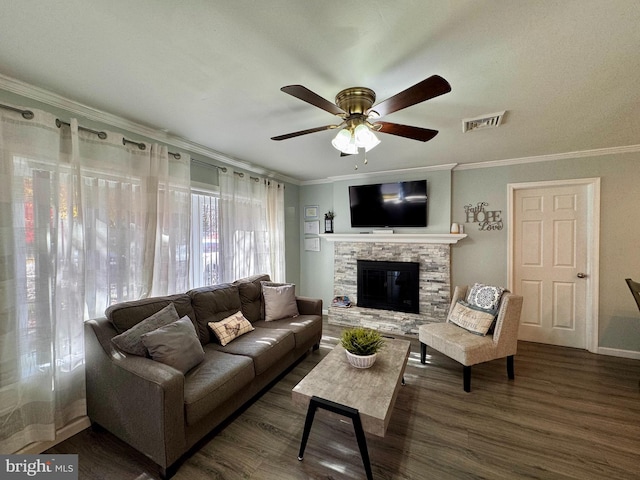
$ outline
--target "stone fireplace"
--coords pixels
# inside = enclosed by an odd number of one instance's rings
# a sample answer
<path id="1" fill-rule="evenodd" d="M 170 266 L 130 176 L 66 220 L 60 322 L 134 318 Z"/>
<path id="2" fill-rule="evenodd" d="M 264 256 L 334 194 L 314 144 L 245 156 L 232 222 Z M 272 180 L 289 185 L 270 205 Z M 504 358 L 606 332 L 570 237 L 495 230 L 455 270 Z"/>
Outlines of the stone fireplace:
<path id="1" fill-rule="evenodd" d="M 334 296 L 347 295 L 355 305 L 357 297 L 357 260 L 388 262 L 407 262 L 418 263 L 418 313 L 412 313 L 357 306 L 346 308 L 328 306 L 328 320 L 330 324 L 349 326 L 363 326 L 376 329 L 390 334 L 417 335 L 419 326 L 425 323 L 444 321 L 450 304 L 450 246 L 467 235 L 447 234 L 438 235 L 424 234 L 326 234 L 321 237 L 334 243 Z"/>

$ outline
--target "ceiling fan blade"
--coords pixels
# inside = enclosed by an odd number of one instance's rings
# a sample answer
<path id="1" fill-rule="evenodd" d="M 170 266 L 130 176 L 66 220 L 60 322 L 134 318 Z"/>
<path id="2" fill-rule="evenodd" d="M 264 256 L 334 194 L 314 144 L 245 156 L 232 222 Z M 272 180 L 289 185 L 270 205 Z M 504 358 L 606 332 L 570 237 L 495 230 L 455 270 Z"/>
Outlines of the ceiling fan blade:
<path id="1" fill-rule="evenodd" d="M 376 131 L 393 135 L 399 136 L 424 142 L 428 141 L 435 137 L 438 133 L 438 131 L 434 130 L 388 122 L 378 121 L 380 122 L 375 122 L 374 126 L 380 125 L 381 127 Z"/>
<path id="2" fill-rule="evenodd" d="M 327 126 L 318 127 L 310 129 L 294 132 L 278 136 L 272 137 L 270 138 L 273 140 L 279 141 L 299 136 L 317 132 L 327 130 L 338 128 L 341 125 L 325 125 Z"/>
<path id="3" fill-rule="evenodd" d="M 368 113 L 375 112 L 381 117 L 441 95 L 451 91 L 451 87 L 445 79 L 437 75 L 434 75 L 413 86 L 373 106 Z"/>
<path id="4" fill-rule="evenodd" d="M 327 100 L 303 86 L 301 85 L 290 85 L 281 88 L 281 91 L 288 94 L 335 115 L 346 115 L 346 112 L 333 103 Z"/>

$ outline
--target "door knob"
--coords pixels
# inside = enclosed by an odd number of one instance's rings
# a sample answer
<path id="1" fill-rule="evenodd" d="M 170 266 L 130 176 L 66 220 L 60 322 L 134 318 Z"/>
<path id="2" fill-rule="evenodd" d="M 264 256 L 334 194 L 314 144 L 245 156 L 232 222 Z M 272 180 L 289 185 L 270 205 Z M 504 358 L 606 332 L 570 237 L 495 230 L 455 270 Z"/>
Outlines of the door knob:
<path id="1" fill-rule="evenodd" d="M 585 273 L 579 272 L 578 274 L 577 272 L 577 277 L 583 279 L 581 278 L 585 278 L 587 275 Z"/>

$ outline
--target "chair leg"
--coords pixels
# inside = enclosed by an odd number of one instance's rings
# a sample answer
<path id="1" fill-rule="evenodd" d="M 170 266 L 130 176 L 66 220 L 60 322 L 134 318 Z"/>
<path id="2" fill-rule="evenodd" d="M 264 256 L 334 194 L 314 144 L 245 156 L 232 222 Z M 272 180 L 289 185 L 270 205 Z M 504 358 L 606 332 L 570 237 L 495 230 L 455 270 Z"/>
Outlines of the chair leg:
<path id="1" fill-rule="evenodd" d="M 471 370 L 471 366 L 463 366 L 463 385 L 464 391 L 468 393 L 470 392 Z"/>
<path id="2" fill-rule="evenodd" d="M 507 356 L 507 370 L 508 378 L 511 380 L 515 379 L 514 378 L 514 355 L 509 355 L 511 356 Z"/>
<path id="3" fill-rule="evenodd" d="M 422 364 L 425 364 L 426 362 L 426 356 L 427 346 L 426 344 L 421 342 L 420 344 L 421 348 L 421 355 L 420 360 Z"/>

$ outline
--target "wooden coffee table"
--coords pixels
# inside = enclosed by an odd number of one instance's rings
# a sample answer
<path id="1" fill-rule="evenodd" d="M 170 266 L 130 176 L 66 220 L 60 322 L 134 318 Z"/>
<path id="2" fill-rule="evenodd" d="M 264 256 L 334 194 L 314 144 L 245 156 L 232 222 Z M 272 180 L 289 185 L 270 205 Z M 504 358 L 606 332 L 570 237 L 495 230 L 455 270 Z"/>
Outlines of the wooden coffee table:
<path id="1" fill-rule="evenodd" d="M 320 408 L 351 418 L 353 422 L 355 432 L 368 479 L 372 479 L 372 475 L 364 431 L 383 438 L 386 432 L 398 392 L 403 382 L 403 376 L 410 351 L 410 341 L 386 338 L 383 350 L 379 351 L 374 365 L 367 369 L 358 369 L 349 364 L 343 347 L 339 344 L 301 380 L 292 390 L 292 399 L 294 404 L 308 409 L 298 459 L 302 460 L 316 410 Z"/>

